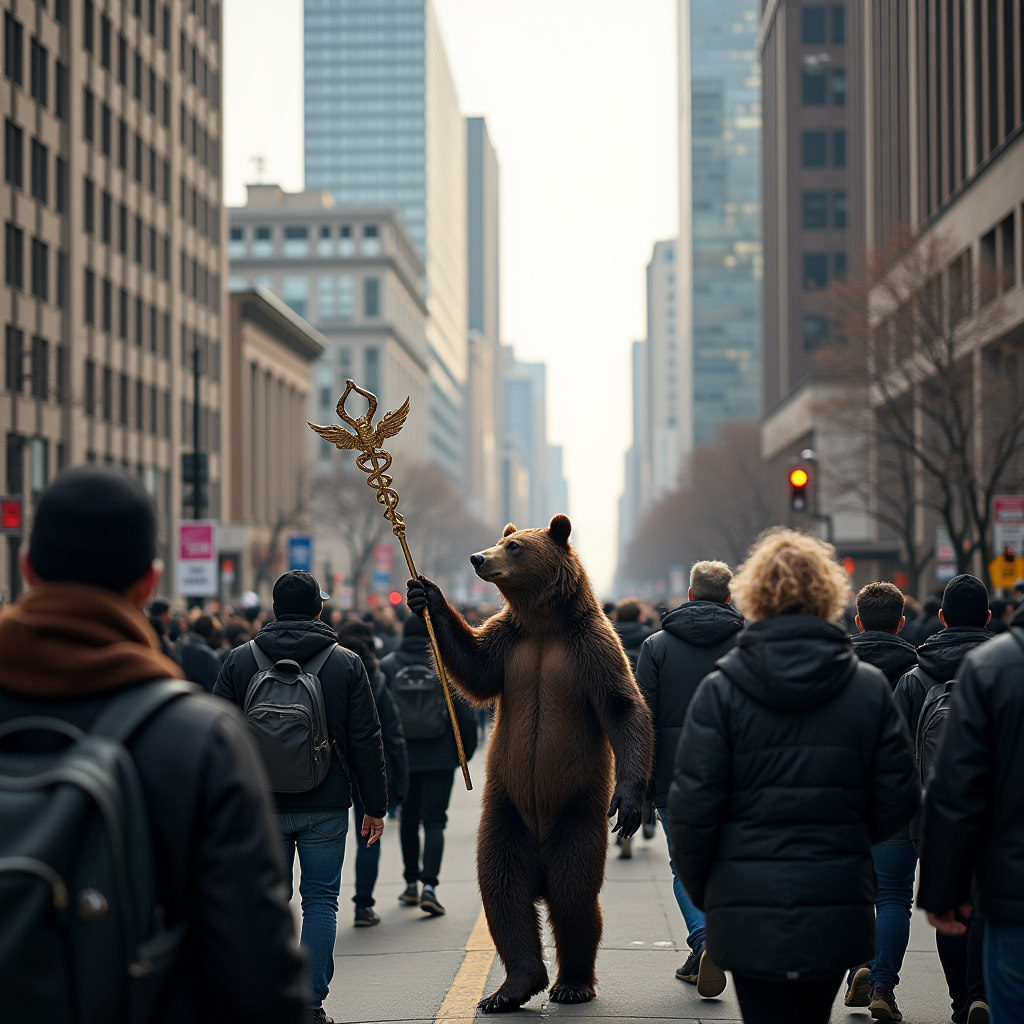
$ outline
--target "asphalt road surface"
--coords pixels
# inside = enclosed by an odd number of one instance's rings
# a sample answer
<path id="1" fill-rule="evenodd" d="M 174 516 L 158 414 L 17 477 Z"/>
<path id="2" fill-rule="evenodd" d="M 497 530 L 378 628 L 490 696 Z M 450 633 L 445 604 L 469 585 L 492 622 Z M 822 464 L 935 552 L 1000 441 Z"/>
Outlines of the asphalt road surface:
<path id="1" fill-rule="evenodd" d="M 483 921 L 474 865 L 476 819 L 484 779 L 482 752 L 471 761 L 475 790 L 467 793 L 458 774 L 455 781 L 438 896 L 449 912 L 438 919 L 397 903 L 404 885 L 396 819 L 388 819 L 382 841 L 381 873 L 375 894 L 382 923 L 372 928 L 353 928 L 354 844 L 351 831 L 343 873 L 334 979 L 324 1008 L 336 1022 L 451 1022 L 485 1018 L 475 1010 L 477 998 L 499 986 L 504 975 Z M 675 980 L 674 971 L 685 958 L 685 927 L 673 898 L 664 835 L 659 831 L 651 842 L 635 837 L 633 860 L 617 860 L 617 848 L 610 845 L 606 883 L 602 895 L 605 929 L 598 962 L 599 994 L 591 1003 L 575 1006 L 552 1005 L 541 993 L 518 1013 L 498 1015 L 497 1019 L 544 1019 L 589 1018 L 612 1021 L 684 1022 L 741 1020 L 731 981 L 720 999 L 702 1000 L 692 986 Z M 930 926 L 917 911 L 897 997 L 907 1024 L 938 1024 L 950 1021 L 949 1004 Z M 832 1015 L 832 1024 L 869 1024 L 867 1010 L 847 1010 L 839 997 Z M 545 942 L 552 980 L 554 954 L 549 935 Z"/>

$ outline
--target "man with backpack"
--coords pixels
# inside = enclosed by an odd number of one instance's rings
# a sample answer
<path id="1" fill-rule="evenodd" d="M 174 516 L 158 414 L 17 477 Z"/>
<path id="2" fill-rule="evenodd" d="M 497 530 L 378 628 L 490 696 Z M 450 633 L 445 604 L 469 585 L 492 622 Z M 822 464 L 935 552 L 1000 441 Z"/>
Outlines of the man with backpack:
<path id="1" fill-rule="evenodd" d="M 403 638 L 397 649 L 382 659 L 381 670 L 398 709 L 407 745 L 409 768 L 409 791 L 401 809 L 400 831 L 406 888 L 399 898 L 404 905 L 419 907 L 432 916 L 444 915 L 445 911 L 436 894 L 443 851 L 447 813 L 455 772 L 459 765 L 458 753 L 440 680 L 434 669 L 426 625 L 418 615 L 409 615 L 403 626 Z M 467 760 L 474 754 L 477 740 L 476 717 L 470 706 L 452 692 Z M 424 834 L 421 869 L 419 829 L 422 822 Z M 418 885 L 421 881 L 424 885 L 421 895 Z"/>
<path id="2" fill-rule="evenodd" d="M 357 655 L 338 646 L 335 631 L 319 619 L 327 596 L 308 572 L 293 570 L 278 578 L 273 591 L 275 619 L 263 626 L 254 640 L 232 651 L 224 661 L 213 692 L 241 707 L 265 762 L 278 813 L 289 880 L 296 849 L 299 857 L 302 910 L 302 944 L 308 949 L 313 1021 L 329 1021 L 322 1006 L 333 974 L 339 891 L 352 790 L 345 766 L 349 766 L 365 806 L 361 830 L 371 844 L 379 841 L 387 806 L 386 779 L 379 721 L 366 672 Z"/>
<path id="3" fill-rule="evenodd" d="M 919 776 L 923 788 L 927 786 L 943 736 L 955 685 L 954 679 L 965 657 L 980 645 L 992 639 L 993 635 L 985 628 L 990 617 L 987 588 L 981 580 L 968 573 L 952 578 L 946 585 L 938 615 L 944 629 L 928 638 L 918 650 L 918 665 L 902 676 L 894 693 L 894 698 L 909 727 L 914 744 Z M 955 1024 L 984 1024 L 988 1018 L 983 971 L 983 931 L 968 924 L 962 934 L 936 934 L 936 945 L 948 986 Z M 917 842 L 920 838 L 920 819 L 919 815 L 911 824 L 911 837 Z"/>
<path id="4" fill-rule="evenodd" d="M 0 1020 L 14 1024 L 30 1021 L 259 1022 L 300 1024 L 307 1003 L 302 958 L 294 945 L 292 920 L 284 896 L 285 876 L 261 762 L 237 711 L 186 683 L 174 662 L 162 655 L 142 610 L 156 588 L 162 566 L 155 560 L 157 525 L 152 501 L 136 480 L 114 469 L 86 466 L 61 473 L 39 498 L 21 571 L 31 589 L 0 616 L 0 978 Z"/>
<path id="5" fill-rule="evenodd" d="M 968 654 L 961 665 L 951 699 L 944 743 L 937 757 L 925 804 L 918 902 L 939 932 L 956 937 L 966 930 L 960 919 L 971 912 L 971 933 L 984 924 L 984 978 L 994 1024 L 1024 1021 L 1024 756 L 1024 611 L 1018 611 L 1010 622 L 1010 631 Z"/>

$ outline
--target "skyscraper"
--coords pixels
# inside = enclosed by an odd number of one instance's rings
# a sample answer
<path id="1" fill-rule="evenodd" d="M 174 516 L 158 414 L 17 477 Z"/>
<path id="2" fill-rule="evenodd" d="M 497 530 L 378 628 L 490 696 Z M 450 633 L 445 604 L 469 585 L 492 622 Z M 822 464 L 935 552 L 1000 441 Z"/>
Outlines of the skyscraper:
<path id="1" fill-rule="evenodd" d="M 680 145 L 680 284 L 684 289 L 691 274 L 692 314 L 692 431 L 688 444 L 709 443 L 722 422 L 757 419 L 760 401 L 759 319 L 762 264 L 760 237 L 760 69 L 756 47 L 760 6 L 757 0 L 679 0 Z M 685 350 L 689 324 L 682 323 L 681 342 Z"/>
<path id="2" fill-rule="evenodd" d="M 426 265 L 425 296 L 429 312 L 427 331 L 430 386 L 429 452 L 431 460 L 461 482 L 463 475 L 465 418 L 463 397 L 468 377 L 467 307 L 466 130 L 433 7 L 428 0 L 305 0 L 305 175 L 307 188 L 328 189 L 339 204 L 394 205 Z"/>

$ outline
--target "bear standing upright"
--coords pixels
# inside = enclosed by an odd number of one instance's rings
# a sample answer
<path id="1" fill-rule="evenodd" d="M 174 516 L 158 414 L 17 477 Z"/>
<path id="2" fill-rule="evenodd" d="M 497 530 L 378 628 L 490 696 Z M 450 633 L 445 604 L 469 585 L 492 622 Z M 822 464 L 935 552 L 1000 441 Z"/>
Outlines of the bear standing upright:
<path id="1" fill-rule="evenodd" d="M 494 583 L 507 601 L 504 609 L 479 628 L 471 628 L 450 606 L 437 586 L 424 578 L 409 581 L 409 607 L 419 615 L 428 607 L 446 669 L 461 692 L 480 705 L 497 699 L 497 714 L 487 756 L 487 774 L 477 848 L 478 879 L 489 928 L 507 973 L 503 985 L 479 1002 L 485 1012 L 515 1010 L 547 986 L 537 902 L 545 900 L 555 938 L 558 972 L 550 991 L 552 1002 L 585 1002 L 595 997 L 595 963 L 602 930 L 599 891 L 603 881 L 608 839 L 607 819 L 617 812 L 616 829 L 629 836 L 638 829 L 652 757 L 653 733 L 649 715 L 617 636 L 602 611 L 584 569 L 568 541 L 571 526 L 567 516 L 556 515 L 547 529 L 518 530 L 509 523 L 497 545 L 470 557 L 479 578 Z"/>

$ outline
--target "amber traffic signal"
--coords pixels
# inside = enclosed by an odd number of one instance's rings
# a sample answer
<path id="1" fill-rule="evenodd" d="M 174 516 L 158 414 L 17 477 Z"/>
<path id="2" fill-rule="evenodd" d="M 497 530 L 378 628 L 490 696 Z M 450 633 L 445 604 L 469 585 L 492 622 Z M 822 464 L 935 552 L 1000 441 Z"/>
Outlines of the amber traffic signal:
<path id="1" fill-rule="evenodd" d="M 809 474 L 803 467 L 795 467 L 789 471 L 789 479 L 791 503 L 792 510 L 798 512 L 804 512 L 807 508 L 806 488 L 809 481 Z"/>

